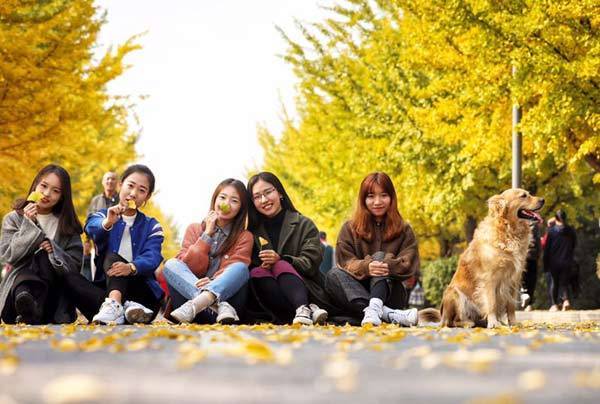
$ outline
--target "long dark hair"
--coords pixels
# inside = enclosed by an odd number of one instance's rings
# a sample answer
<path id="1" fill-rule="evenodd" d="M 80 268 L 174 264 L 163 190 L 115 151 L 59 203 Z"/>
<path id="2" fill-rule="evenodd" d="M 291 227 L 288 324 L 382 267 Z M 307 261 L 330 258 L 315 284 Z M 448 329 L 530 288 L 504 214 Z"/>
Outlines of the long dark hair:
<path id="1" fill-rule="evenodd" d="M 28 194 L 34 191 L 43 178 L 52 173 L 58 176 L 61 183 L 61 198 L 52 208 L 52 213 L 58 217 L 58 225 L 57 230 L 60 235 L 70 236 L 83 233 L 82 226 L 76 214 L 72 199 L 71 181 L 68 172 L 61 166 L 53 164 L 49 164 L 41 169 L 35 177 L 29 189 Z M 12 207 L 20 214 L 23 215 L 23 210 L 30 202 L 25 199 L 18 199 Z"/>
<path id="2" fill-rule="evenodd" d="M 293 212 L 298 212 L 293 204 L 281 182 L 276 175 L 270 172 L 260 172 L 249 179 L 247 188 L 248 192 L 248 229 L 251 231 L 255 230 L 258 226 L 263 216 L 263 215 L 258 212 L 254 204 L 252 197 L 252 187 L 260 180 L 269 183 L 274 186 L 274 187 L 282 197 L 280 202 L 283 210 L 287 210 Z"/>
<path id="3" fill-rule="evenodd" d="M 222 190 L 227 186 L 233 186 L 239 195 L 240 201 L 240 209 L 233 221 L 230 233 L 216 254 L 220 255 L 232 248 L 238 238 L 245 229 L 246 221 L 248 210 L 248 194 L 245 186 L 241 181 L 231 178 L 229 178 L 219 183 L 212 195 L 210 209 L 213 209 L 216 199 Z"/>
<path id="4" fill-rule="evenodd" d="M 388 241 L 399 236 L 403 228 L 404 223 L 403 219 L 398 210 L 397 203 L 397 197 L 394 185 L 390 177 L 385 172 L 375 172 L 368 175 L 362 182 L 360 187 L 356 209 L 352 221 L 352 227 L 358 236 L 370 242 L 373 238 L 375 221 L 373 216 L 366 206 L 366 199 L 369 193 L 372 193 L 375 184 L 379 185 L 391 198 L 390 205 L 385 217 L 384 236 L 384 241 Z"/>

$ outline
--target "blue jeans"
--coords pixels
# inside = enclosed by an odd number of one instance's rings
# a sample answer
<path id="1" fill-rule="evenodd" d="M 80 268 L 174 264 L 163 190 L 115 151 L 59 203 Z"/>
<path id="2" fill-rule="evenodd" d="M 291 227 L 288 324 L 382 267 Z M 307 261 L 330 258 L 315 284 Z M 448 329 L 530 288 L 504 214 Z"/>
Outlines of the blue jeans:
<path id="1" fill-rule="evenodd" d="M 215 295 L 217 302 L 223 302 L 228 301 L 242 289 L 245 287 L 249 279 L 249 275 L 248 266 L 240 262 L 236 262 L 226 267 L 224 271 L 207 285 L 202 289 L 209 291 Z M 198 289 L 195 285 L 199 279 L 192 272 L 185 263 L 176 259 L 170 259 L 165 264 L 163 272 L 170 291 L 173 290 L 182 297 L 187 300 L 194 299 L 202 290 Z M 174 301 L 174 307 L 176 302 Z"/>

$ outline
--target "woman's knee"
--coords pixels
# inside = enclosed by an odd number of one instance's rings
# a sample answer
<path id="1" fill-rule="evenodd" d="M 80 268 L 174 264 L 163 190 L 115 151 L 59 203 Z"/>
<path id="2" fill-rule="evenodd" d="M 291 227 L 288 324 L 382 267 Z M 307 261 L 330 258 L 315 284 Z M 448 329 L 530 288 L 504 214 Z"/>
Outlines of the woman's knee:
<path id="1" fill-rule="evenodd" d="M 237 279 L 242 280 L 246 282 L 250 279 L 250 272 L 247 265 L 241 262 L 236 262 L 226 267 L 225 271 L 226 271 Z"/>
<path id="2" fill-rule="evenodd" d="M 180 274 L 184 270 L 188 267 L 183 263 L 177 259 L 173 258 L 167 261 L 164 265 L 163 274 L 167 282 L 171 281 Z"/>

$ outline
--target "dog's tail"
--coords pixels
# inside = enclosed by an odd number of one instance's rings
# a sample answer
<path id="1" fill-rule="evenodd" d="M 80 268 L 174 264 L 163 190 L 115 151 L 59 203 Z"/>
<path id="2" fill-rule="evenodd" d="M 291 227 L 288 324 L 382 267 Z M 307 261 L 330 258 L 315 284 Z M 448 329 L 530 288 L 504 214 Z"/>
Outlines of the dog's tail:
<path id="1" fill-rule="evenodd" d="M 418 311 L 418 325 L 425 325 L 436 326 L 440 324 L 441 320 L 441 314 L 439 310 L 434 308 L 426 308 Z"/>

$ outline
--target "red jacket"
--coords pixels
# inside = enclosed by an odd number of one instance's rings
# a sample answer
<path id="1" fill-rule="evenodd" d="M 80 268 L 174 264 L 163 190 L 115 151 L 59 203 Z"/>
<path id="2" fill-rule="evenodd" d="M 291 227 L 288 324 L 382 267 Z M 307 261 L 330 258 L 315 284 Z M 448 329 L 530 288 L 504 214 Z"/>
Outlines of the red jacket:
<path id="1" fill-rule="evenodd" d="M 200 238 L 205 229 L 205 223 L 193 223 L 188 226 L 185 233 L 181 249 L 177 255 L 176 258 L 184 262 L 197 277 L 201 278 L 205 276 L 207 272 L 209 264 L 209 259 L 210 245 Z M 247 265 L 250 264 L 253 242 L 253 235 L 245 229 L 238 237 L 236 241 L 231 248 L 222 255 L 219 267 L 214 276 L 215 277 L 221 274 L 227 266 L 235 262 L 241 262 Z"/>

